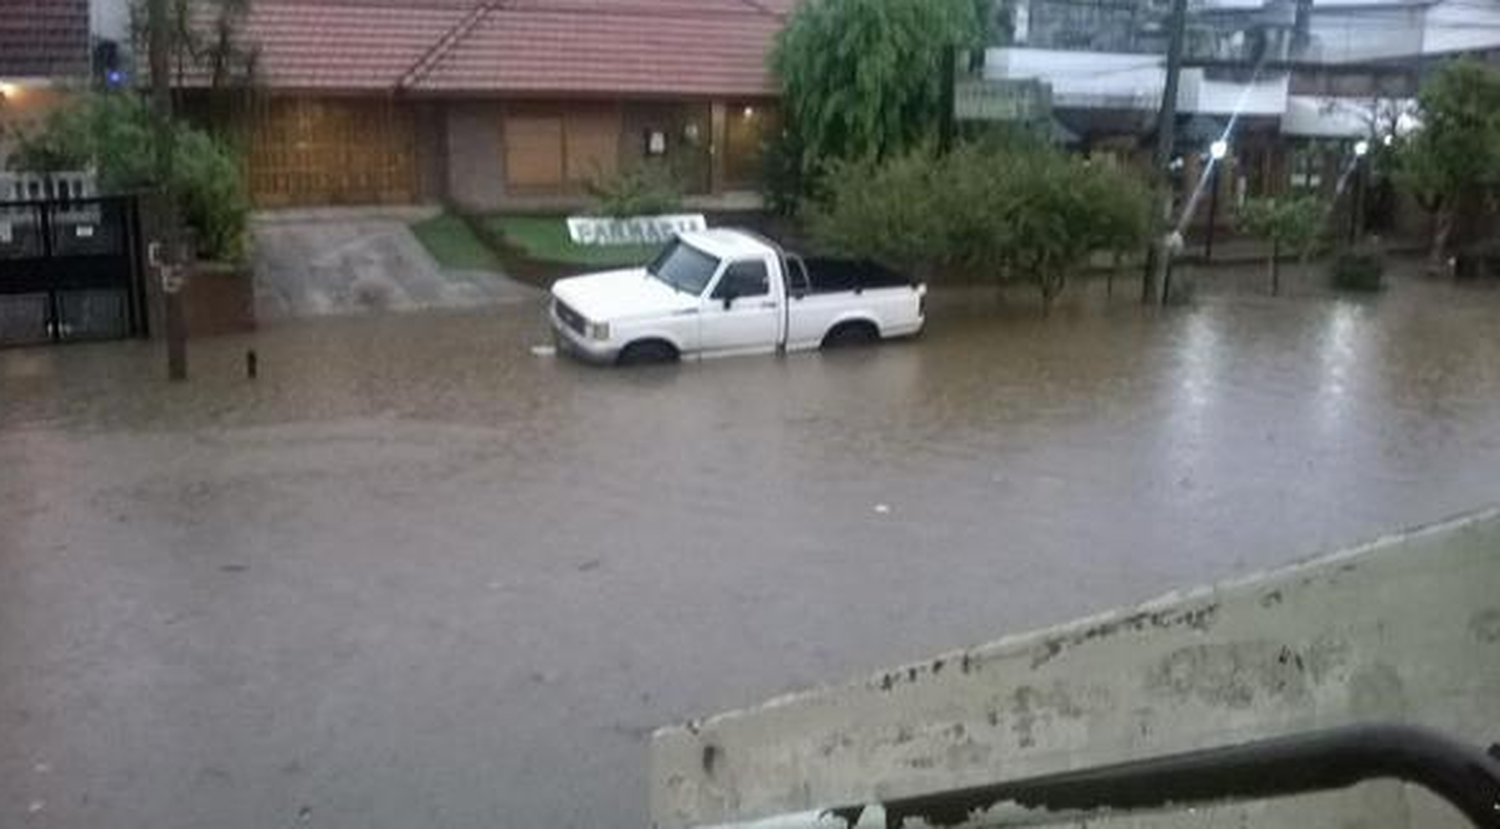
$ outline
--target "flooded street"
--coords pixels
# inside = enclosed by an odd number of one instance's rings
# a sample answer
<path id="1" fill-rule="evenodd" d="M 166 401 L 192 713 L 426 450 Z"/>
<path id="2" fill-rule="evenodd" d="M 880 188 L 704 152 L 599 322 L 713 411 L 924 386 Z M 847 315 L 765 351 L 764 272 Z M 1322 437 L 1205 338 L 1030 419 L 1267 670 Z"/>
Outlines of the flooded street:
<path id="1" fill-rule="evenodd" d="M 738 359 L 634 371 L 599 370 L 531 352 L 548 338 L 539 306 L 290 323 L 252 336 L 194 343 L 190 384 L 166 384 L 157 345 L 133 342 L 0 352 L 0 827 L 644 827 L 646 738 L 653 727 L 1289 560 L 1500 500 L 1500 290 L 1409 280 L 1376 298 L 1266 297 L 1241 290 L 1212 291 L 1194 308 L 1149 313 L 1125 295 L 1073 297 L 1049 318 L 981 293 L 939 296 L 922 339 L 861 352 Z M 260 379 L 244 380 L 245 349 L 258 350 Z"/>

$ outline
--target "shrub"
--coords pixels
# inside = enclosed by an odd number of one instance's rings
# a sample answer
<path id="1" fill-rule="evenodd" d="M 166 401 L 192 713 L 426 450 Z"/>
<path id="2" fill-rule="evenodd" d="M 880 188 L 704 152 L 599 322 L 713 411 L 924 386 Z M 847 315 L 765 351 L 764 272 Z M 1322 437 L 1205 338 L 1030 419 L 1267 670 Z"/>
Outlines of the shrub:
<path id="1" fill-rule="evenodd" d="M 39 131 L 19 134 L 17 149 L 8 162 L 12 169 L 42 173 L 93 168 L 101 190 L 107 193 L 135 192 L 155 188 L 155 135 L 152 113 L 143 98 L 123 92 L 84 96 L 77 104 L 51 113 Z M 183 222 L 196 234 L 199 251 L 205 258 L 239 261 L 244 255 L 249 202 L 237 161 L 225 144 L 203 131 L 179 122 L 173 124 L 174 156 L 173 180 L 168 184 Z"/>
<path id="2" fill-rule="evenodd" d="M 832 162 L 822 180 L 828 196 L 814 206 L 808 217 L 809 232 L 819 246 L 831 252 L 852 257 L 870 258 L 907 271 L 952 260 L 942 237 L 951 230 L 942 223 L 949 211 L 944 204 L 942 165 L 928 153 L 914 153 L 881 165 L 871 160 Z"/>
<path id="3" fill-rule="evenodd" d="M 242 261 L 246 252 L 246 233 L 250 204 L 237 164 L 220 143 L 206 133 L 195 130 L 182 130 L 177 139 L 173 189 L 185 222 L 195 231 L 199 253 L 207 258 L 234 261 Z"/>
<path id="4" fill-rule="evenodd" d="M 1237 221 L 1241 229 L 1251 235 L 1271 243 L 1273 249 L 1268 263 L 1272 295 L 1280 294 L 1280 256 L 1284 250 L 1292 250 L 1304 257 L 1321 232 L 1323 215 L 1322 206 L 1315 197 L 1308 196 L 1254 198 L 1248 200 L 1240 210 Z"/>
<path id="5" fill-rule="evenodd" d="M 661 162 L 647 161 L 628 168 L 612 176 L 597 178 L 589 184 L 590 193 L 597 199 L 597 212 L 615 218 L 676 212 L 681 209 L 683 195 L 681 183 L 675 173 Z"/>
<path id="6" fill-rule="evenodd" d="M 1376 250 L 1355 250 L 1344 252 L 1335 257 L 1330 266 L 1330 274 L 1332 285 L 1341 290 L 1374 292 L 1384 288 L 1384 263 L 1382 255 Z"/>
<path id="7" fill-rule="evenodd" d="M 802 199 L 806 192 L 806 174 L 803 151 L 795 132 L 784 130 L 767 142 L 762 157 L 762 193 L 767 208 L 773 213 L 780 216 L 795 216 L 799 211 Z"/>
<path id="8" fill-rule="evenodd" d="M 1500 238 L 1467 245 L 1456 253 L 1455 260 L 1455 275 L 1462 278 L 1491 278 L 1500 277 Z"/>
<path id="9" fill-rule="evenodd" d="M 870 257 L 904 269 L 938 266 L 986 269 L 999 281 L 1022 279 L 1038 286 L 1046 310 L 1065 287 L 1068 276 L 1095 251 L 1127 249 L 1144 243 L 1151 226 L 1149 191 L 1133 173 L 1109 164 L 1094 163 L 1031 143 L 989 143 L 964 145 L 944 157 L 920 150 L 882 163 L 867 161 L 835 163 L 823 183 L 828 195 L 815 206 L 809 220 L 813 239 L 822 246 L 847 255 Z"/>

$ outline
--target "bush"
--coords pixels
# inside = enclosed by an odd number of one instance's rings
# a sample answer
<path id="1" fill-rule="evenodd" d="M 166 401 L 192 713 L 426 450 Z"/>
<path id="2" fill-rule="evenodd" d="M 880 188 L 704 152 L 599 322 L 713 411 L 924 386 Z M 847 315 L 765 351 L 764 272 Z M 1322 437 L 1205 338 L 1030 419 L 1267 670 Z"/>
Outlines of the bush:
<path id="1" fill-rule="evenodd" d="M 881 163 L 869 161 L 835 163 L 822 183 L 828 195 L 813 208 L 809 224 L 815 242 L 846 255 L 869 257 L 909 271 L 938 266 L 988 270 L 998 282 L 1021 278 L 1038 286 L 1047 309 L 1065 286 L 1068 276 L 1095 251 L 1124 250 L 1144 244 L 1151 227 L 1150 192 L 1136 175 L 1109 163 L 1095 163 L 1029 142 L 965 144 L 942 158 L 922 150 Z"/>
<path id="2" fill-rule="evenodd" d="M 155 188 L 155 133 L 152 113 L 143 98 L 123 92 L 85 96 L 77 104 L 52 113 L 37 132 L 19 134 L 17 148 L 8 163 L 12 169 L 40 173 L 93 168 L 103 193 L 141 192 Z M 175 145 L 173 180 L 168 184 L 184 223 L 197 235 L 199 253 L 206 258 L 237 262 L 245 255 L 245 237 L 250 207 L 237 161 L 226 145 L 207 133 L 179 122 L 172 125 Z"/>
<path id="3" fill-rule="evenodd" d="M 1459 250 L 1455 257 L 1455 276 L 1462 278 L 1493 278 L 1500 277 L 1500 240 L 1492 239 L 1485 241 L 1471 244 Z"/>
<path id="4" fill-rule="evenodd" d="M 1384 263 L 1382 255 L 1378 251 L 1366 250 L 1356 250 L 1341 253 L 1331 262 L 1330 273 L 1332 285 L 1341 290 L 1375 292 L 1384 289 Z"/>
<path id="5" fill-rule="evenodd" d="M 790 217 L 798 214 L 803 197 L 806 193 L 806 174 L 802 147 L 795 134 L 789 130 L 784 130 L 767 142 L 762 157 L 762 193 L 767 208 L 776 215 Z"/>
<path id="6" fill-rule="evenodd" d="M 683 194 L 681 183 L 675 173 L 663 163 L 648 161 L 626 169 L 610 177 L 595 179 L 589 186 L 590 193 L 597 199 L 597 211 L 602 215 L 618 218 L 633 216 L 652 215 L 676 212 L 681 209 Z"/>
<path id="7" fill-rule="evenodd" d="M 881 164 L 869 160 L 832 162 L 822 180 L 828 196 L 813 206 L 808 219 L 808 231 L 817 244 L 827 251 L 851 257 L 875 259 L 902 270 L 912 270 L 953 261 L 953 253 L 943 237 L 954 229 L 944 225 L 944 217 L 951 212 L 944 202 L 951 197 L 945 194 L 946 171 L 936 159 L 925 153 L 915 153 Z"/>
<path id="8" fill-rule="evenodd" d="M 1307 196 L 1254 198 L 1247 201 L 1238 214 L 1237 223 L 1241 230 L 1252 236 L 1271 243 L 1272 249 L 1268 264 L 1271 293 L 1276 296 L 1280 290 L 1280 255 L 1288 249 L 1305 258 L 1322 231 L 1323 223 L 1323 207 L 1315 197 Z"/>

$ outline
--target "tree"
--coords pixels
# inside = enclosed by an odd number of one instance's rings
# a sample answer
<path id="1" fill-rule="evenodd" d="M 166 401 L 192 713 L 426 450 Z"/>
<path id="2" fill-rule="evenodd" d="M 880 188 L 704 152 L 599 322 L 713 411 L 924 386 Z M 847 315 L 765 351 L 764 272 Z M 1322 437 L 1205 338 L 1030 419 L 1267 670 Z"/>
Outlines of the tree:
<path id="1" fill-rule="evenodd" d="M 253 0 L 169 0 L 169 61 L 177 88 L 183 88 L 189 80 L 200 80 L 210 89 L 246 88 L 253 84 L 258 68 L 260 55 L 258 46 L 244 42 L 242 34 Z M 144 43 L 144 28 L 147 18 L 142 1 L 138 0 L 132 11 L 137 43 Z"/>
<path id="2" fill-rule="evenodd" d="M 1132 172 L 1107 164 L 1089 162 L 1032 142 L 1013 142 L 963 145 L 942 157 L 925 148 L 882 162 L 868 159 L 834 164 L 827 180 L 827 197 L 815 204 L 809 220 L 813 239 L 822 246 L 847 255 L 873 258 L 904 269 L 941 268 L 985 269 L 999 282 L 1022 280 L 1035 284 L 1040 291 L 1044 312 L 1048 312 L 1070 277 L 1093 252 L 1139 246 L 1149 231 L 1150 202 L 1147 188 Z"/>
<path id="3" fill-rule="evenodd" d="M 7 163 L 13 169 L 40 173 L 92 168 L 103 192 L 138 192 L 156 185 L 155 147 L 157 138 L 150 109 L 143 99 L 128 91 L 85 95 L 71 105 L 51 113 L 38 131 L 17 133 L 17 147 Z M 201 251 L 211 258 L 240 259 L 243 255 L 249 204 L 237 161 L 227 147 L 206 132 L 173 122 L 174 170 L 169 189 L 186 223 L 196 232 Z"/>
<path id="4" fill-rule="evenodd" d="M 934 136 L 943 117 L 944 88 L 953 70 L 949 60 L 953 49 L 979 45 L 988 14 L 989 0 L 810 0 L 800 5 L 778 37 L 770 59 L 772 68 L 781 81 L 788 123 L 806 162 L 814 165 L 827 160 L 901 155 Z"/>
<path id="5" fill-rule="evenodd" d="M 1419 128 L 1403 138 L 1397 149 L 1397 181 L 1409 189 L 1434 218 L 1428 270 L 1436 272 L 1444 266 L 1457 212 L 1473 200 L 1492 201 L 1500 184 L 1500 72 L 1468 58 L 1447 64 L 1427 81 L 1419 94 Z"/>
<path id="6" fill-rule="evenodd" d="M 953 230 L 944 224 L 947 210 L 943 182 L 947 172 L 939 159 L 926 149 L 880 163 L 868 158 L 850 161 L 833 161 L 827 172 L 827 195 L 825 201 L 815 205 L 808 218 L 809 233 L 827 250 L 847 256 L 873 259 L 903 270 L 916 271 L 951 262 L 950 251 L 942 238 Z"/>
<path id="7" fill-rule="evenodd" d="M 1322 228 L 1323 210 L 1318 200 L 1311 196 L 1294 196 L 1290 197 L 1269 197 L 1249 199 L 1241 209 L 1238 218 L 1239 225 L 1246 233 L 1271 243 L 1272 249 L 1269 265 L 1271 292 L 1274 296 L 1279 294 L 1280 282 L 1279 260 L 1282 249 L 1291 249 L 1304 256 L 1312 242 L 1317 238 Z"/>

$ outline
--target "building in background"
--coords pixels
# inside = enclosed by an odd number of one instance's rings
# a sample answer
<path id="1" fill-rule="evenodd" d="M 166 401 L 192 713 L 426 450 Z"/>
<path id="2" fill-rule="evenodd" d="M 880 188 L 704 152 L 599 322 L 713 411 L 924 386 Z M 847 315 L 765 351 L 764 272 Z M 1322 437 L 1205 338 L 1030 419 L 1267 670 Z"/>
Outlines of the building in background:
<path id="1" fill-rule="evenodd" d="M 17 129 L 30 129 L 63 102 L 68 91 L 88 82 L 91 68 L 90 0 L 0 0 L 0 173 L 5 169 L 5 160 L 11 148 L 11 134 Z"/>
<path id="2" fill-rule="evenodd" d="M 1208 0 L 1190 3 L 1178 104 L 1177 152 L 1184 179 L 1195 182 L 1215 139 L 1228 142 L 1229 157 L 1216 181 L 1223 202 L 1296 189 L 1334 196 L 1358 140 L 1375 140 L 1411 125 L 1409 113 L 1423 75 L 1435 61 L 1463 53 L 1493 53 L 1500 49 L 1500 0 Z M 982 74 L 990 81 L 1031 81 L 1049 91 L 1053 115 L 1063 133 L 1084 149 L 1148 156 L 1164 85 L 1168 0 L 1014 0 L 999 9 L 1010 43 L 987 51 Z"/>
<path id="3" fill-rule="evenodd" d="M 691 194 L 724 198 L 758 190 L 761 143 L 778 128 L 775 87 L 766 67 L 766 55 L 788 12 L 789 0 L 516 0 L 504 3 L 467 0 L 257 0 L 244 26 L 243 42 L 258 53 L 252 91 L 213 90 L 205 71 L 190 73 L 179 81 L 192 110 L 230 121 L 244 139 L 249 187 L 258 206 L 277 206 L 444 201 L 482 209 L 572 205 L 585 197 L 588 183 L 652 158 L 675 169 Z M 223 98 L 244 98 L 225 115 Z"/>

